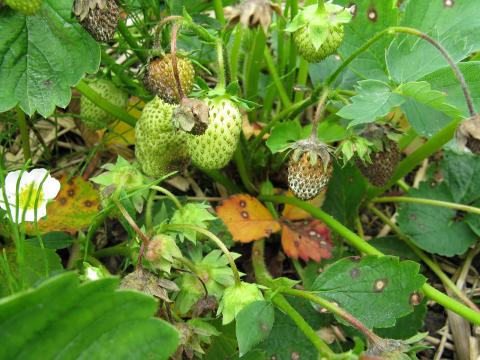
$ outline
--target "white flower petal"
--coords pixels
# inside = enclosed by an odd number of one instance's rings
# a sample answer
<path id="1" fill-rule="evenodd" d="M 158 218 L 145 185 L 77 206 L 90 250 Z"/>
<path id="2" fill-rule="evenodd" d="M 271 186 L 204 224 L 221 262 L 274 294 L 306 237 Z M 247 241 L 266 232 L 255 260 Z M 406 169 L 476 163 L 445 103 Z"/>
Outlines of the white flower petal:
<path id="1" fill-rule="evenodd" d="M 38 184 L 40 184 L 43 180 L 44 178 L 49 176 L 49 172 L 46 169 L 40 168 L 36 169 L 34 169 L 29 172 L 31 178 Z"/>
<path id="2" fill-rule="evenodd" d="M 54 199 L 58 194 L 60 190 L 61 185 L 59 181 L 49 175 L 45 182 L 44 183 L 42 188 L 45 200 L 46 199 Z"/>
<path id="3" fill-rule="evenodd" d="M 18 171 L 9 172 L 5 178 L 5 190 L 7 194 L 11 194 L 16 192 L 16 187 L 18 179 L 21 173 L 21 170 L 16 170 Z"/>
<path id="4" fill-rule="evenodd" d="M 46 208 L 46 202 L 42 202 L 38 207 L 36 211 L 37 220 L 39 220 L 44 217 L 45 217 L 47 213 Z M 26 211 L 24 220 L 30 222 L 34 222 L 35 220 L 35 211 L 36 210 L 32 209 Z M 19 216 L 21 219 L 23 214 L 23 209 L 19 209 L 21 210 Z"/>

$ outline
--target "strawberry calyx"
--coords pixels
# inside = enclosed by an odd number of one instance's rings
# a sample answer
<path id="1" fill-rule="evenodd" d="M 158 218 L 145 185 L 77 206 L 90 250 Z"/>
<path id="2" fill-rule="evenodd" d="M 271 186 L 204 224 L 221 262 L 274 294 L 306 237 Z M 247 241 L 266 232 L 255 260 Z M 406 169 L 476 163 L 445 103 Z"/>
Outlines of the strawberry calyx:
<path id="1" fill-rule="evenodd" d="M 293 152 L 291 156 L 291 161 L 298 162 L 306 153 L 308 158 L 311 165 L 314 166 L 320 161 L 323 166 L 325 172 L 331 165 L 333 151 L 331 147 L 316 138 L 309 137 L 309 138 L 302 140 L 297 141 L 289 146 L 289 149 Z"/>

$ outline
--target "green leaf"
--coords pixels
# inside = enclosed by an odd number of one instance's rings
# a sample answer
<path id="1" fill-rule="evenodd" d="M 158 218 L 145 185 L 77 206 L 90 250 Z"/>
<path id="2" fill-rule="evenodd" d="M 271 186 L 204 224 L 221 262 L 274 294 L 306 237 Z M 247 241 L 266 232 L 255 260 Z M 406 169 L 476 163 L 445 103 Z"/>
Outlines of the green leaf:
<path id="1" fill-rule="evenodd" d="M 68 105 L 71 99 L 71 88 L 84 76 L 85 72 L 95 73 L 99 69 L 100 59 L 100 48 L 93 38 L 84 30 L 72 15 L 72 6 L 73 0 L 45 0 L 39 13 L 33 16 L 25 16 L 18 12 L 10 11 L 3 11 L 0 20 L 0 85 L 0 112 L 6 111 L 19 104 L 21 109 L 29 115 L 37 112 L 46 117 L 52 114 L 56 106 L 64 108 Z"/>
<path id="2" fill-rule="evenodd" d="M 65 232 L 58 231 L 54 231 L 45 234 L 41 236 L 42 241 L 45 248 L 54 249 L 61 249 L 66 248 L 73 244 L 74 240 L 72 236 Z M 26 243 L 35 246 L 40 247 L 41 245 L 38 237 L 34 237 L 26 240 Z"/>
<path id="3" fill-rule="evenodd" d="M 383 257 L 367 256 L 358 261 L 351 258 L 346 258 L 336 262 L 326 269 L 315 281 L 311 290 L 317 292 L 319 296 L 337 303 L 368 327 L 390 327 L 395 325 L 397 319 L 406 315 L 413 310 L 410 300 L 411 296 L 424 284 L 425 278 L 419 274 L 419 264 L 411 261 L 401 261 L 397 258 L 388 256 Z"/>
<path id="4" fill-rule="evenodd" d="M 236 333 L 239 349 L 240 356 L 242 356 L 255 347 L 255 346 L 268 337 L 273 326 L 274 322 L 274 308 L 271 303 L 264 301 L 256 301 L 246 306 L 238 313 L 236 321 Z"/>
<path id="5" fill-rule="evenodd" d="M 8 359 L 51 359 L 55 358 L 70 359 L 88 358 L 103 359 L 121 358 L 138 359 L 152 358 L 167 359 L 172 355 L 178 346 L 179 338 L 177 331 L 168 323 L 153 317 L 157 309 L 157 302 L 151 297 L 132 291 L 117 291 L 118 280 L 113 278 L 99 280 L 80 285 L 76 275 L 70 272 L 50 279 L 43 283 L 37 288 L 0 300 L 0 335 L 2 339 L 2 357 Z"/>
<path id="6" fill-rule="evenodd" d="M 358 209 L 365 193 L 366 189 L 366 181 L 355 166 L 348 164 L 344 167 L 341 167 L 336 163 L 331 181 L 329 182 L 328 189 L 324 206 L 325 210 L 339 221 L 348 226 L 353 225 L 354 219 L 358 212 Z"/>
<path id="7" fill-rule="evenodd" d="M 418 134 L 430 137 L 447 125 L 453 118 L 457 118 L 461 116 L 460 110 L 447 103 L 446 94 L 436 90 L 432 90 L 430 84 L 424 81 L 418 82 L 410 82 L 401 85 L 394 91 L 404 96 L 406 100 L 401 107 L 407 117 L 409 122 L 413 128 Z"/>
<path id="8" fill-rule="evenodd" d="M 391 110 L 391 109 L 404 103 L 405 99 L 399 94 L 392 92 L 389 86 L 383 82 L 375 80 L 365 80 L 358 82 L 359 86 L 356 86 L 357 95 L 352 98 L 352 103 L 342 108 L 337 114 L 338 116 L 352 120 L 349 124 L 349 127 L 360 124 L 372 123 L 379 118 L 386 116 Z"/>
<path id="9" fill-rule="evenodd" d="M 424 324 L 424 319 L 427 312 L 427 299 L 425 298 L 422 302 L 414 307 L 414 311 L 406 316 L 398 319 L 395 326 L 390 328 L 376 329 L 375 328 L 375 332 L 379 335 L 384 338 L 397 339 L 407 339 L 417 334 Z"/>
<path id="10" fill-rule="evenodd" d="M 188 224 L 198 226 L 205 229 L 208 227 L 208 222 L 216 219 L 216 217 L 209 212 L 210 205 L 203 204 L 199 203 L 188 203 L 174 213 L 170 221 L 170 224 Z M 180 240 L 182 241 L 186 238 L 191 241 L 195 243 L 197 238 L 196 230 L 185 229 L 180 232 L 178 232 Z"/>
<path id="11" fill-rule="evenodd" d="M 464 153 L 458 154 L 451 151 L 446 151 L 443 159 L 441 163 L 441 172 L 446 183 L 453 197 L 453 201 L 465 204 L 469 204 L 480 198 L 480 179 L 478 175 L 480 172 L 480 158 L 474 154 Z"/>
<path id="12" fill-rule="evenodd" d="M 398 219 L 398 223 L 402 231 L 410 236 L 415 245 L 428 252 L 446 256 L 452 256 L 462 254 L 472 245 L 476 242 L 476 236 L 465 222 L 458 218 L 456 210 L 436 206 L 412 203 L 405 203 L 400 206 Z M 432 186 L 424 181 L 418 189 L 414 189 L 409 192 L 409 196 L 423 198 L 452 202 L 454 199 L 445 181 L 436 186 Z"/>
<path id="13" fill-rule="evenodd" d="M 431 84 L 432 88 L 437 89 L 447 94 L 447 102 L 451 104 L 462 111 L 463 116 L 467 117 L 470 116 L 463 93 L 458 81 L 450 67 L 445 67 L 432 73 L 423 78 Z M 475 62 L 458 63 L 459 68 L 464 76 L 472 96 L 476 109 L 480 109 L 480 62 L 475 61 Z"/>
<path id="14" fill-rule="evenodd" d="M 346 6 L 356 5 L 355 16 L 351 22 L 344 27 L 345 31 L 344 39 L 340 47 L 339 52 L 342 58 L 348 57 L 377 33 L 391 26 L 397 25 L 398 9 L 394 6 L 392 1 L 378 0 L 339 0 L 335 3 Z M 391 42 L 391 37 L 385 36 L 375 43 L 366 51 L 360 54 L 349 66 L 350 69 L 364 79 L 376 79 L 386 81 L 388 80 L 385 58 L 385 50 Z M 376 16 L 372 19 L 368 16 Z"/>
<path id="15" fill-rule="evenodd" d="M 476 2 L 468 1 L 452 1 L 452 6 L 446 6 L 444 1 L 409 1 L 400 25 L 413 28 L 427 33 L 442 44 L 456 63 L 465 58 L 470 54 L 480 49 L 480 39 L 477 35 L 480 31 L 480 8 Z M 427 42 L 415 36 L 409 35 L 399 35 L 392 43 L 386 55 L 389 72 L 393 79 L 399 82 L 414 81 L 445 66 L 446 62 L 437 49 Z"/>
<path id="16" fill-rule="evenodd" d="M 49 275 L 58 272 L 63 271 L 61 260 L 55 250 L 46 248 L 42 249 L 36 246 L 25 244 L 24 246 L 25 268 L 24 279 L 27 284 L 31 286 L 44 279 L 47 277 L 47 271 Z"/>

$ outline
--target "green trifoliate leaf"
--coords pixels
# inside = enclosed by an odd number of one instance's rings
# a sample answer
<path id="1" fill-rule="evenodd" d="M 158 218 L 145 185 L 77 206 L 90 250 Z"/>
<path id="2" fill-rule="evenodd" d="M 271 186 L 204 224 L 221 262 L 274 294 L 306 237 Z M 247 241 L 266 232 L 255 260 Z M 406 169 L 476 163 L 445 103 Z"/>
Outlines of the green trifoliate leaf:
<path id="1" fill-rule="evenodd" d="M 411 261 L 401 261 L 397 258 L 388 256 L 383 257 L 367 256 L 358 260 L 351 258 L 342 259 L 329 267 L 316 279 L 311 289 L 321 297 L 337 303 L 340 307 L 348 311 L 365 325 L 370 328 L 377 327 L 390 327 L 395 325 L 396 320 L 412 312 L 411 297 L 418 296 L 417 292 L 426 280 L 419 272 L 420 265 Z"/>
<path id="2" fill-rule="evenodd" d="M 76 274 L 70 272 L 47 280 L 38 287 L 0 300 L 0 334 L 2 341 L 2 357 L 8 359 L 51 359 L 55 358 L 72 359 L 86 358 L 97 359 L 115 358 L 144 359 L 146 354 L 154 354 L 157 359 L 167 359 L 175 352 L 179 340 L 177 331 L 168 323 L 154 317 L 158 304 L 153 298 L 133 291 L 117 290 L 118 279 L 110 278 L 93 281 L 80 285 Z"/>
<path id="3" fill-rule="evenodd" d="M 235 285 L 225 289 L 223 296 L 218 309 L 218 314 L 222 314 L 223 316 L 222 324 L 224 325 L 229 323 L 234 320 L 240 311 L 249 304 L 264 299 L 262 293 L 257 284 L 242 282 L 240 285 Z"/>
<path id="4" fill-rule="evenodd" d="M 239 354 L 242 356 L 255 347 L 259 343 L 268 337 L 274 324 L 274 308 L 271 303 L 264 301 L 256 301 L 246 306 L 238 313 L 236 321 L 236 334 L 239 347 Z"/>
<path id="5" fill-rule="evenodd" d="M 45 0 L 42 9 L 36 15 L 26 16 L 12 10 L 4 9 L 0 18 L 0 112 L 4 112 L 18 105 L 26 114 L 31 115 L 37 112 L 45 117 L 51 115 L 57 106 L 64 108 L 68 105 L 71 99 L 71 88 L 88 72 L 93 73 L 97 71 L 100 63 L 100 50 L 99 46 L 74 18 L 72 12 L 72 0 Z"/>
<path id="6" fill-rule="evenodd" d="M 346 119 L 353 120 L 349 123 L 349 127 L 361 124 L 372 123 L 376 121 L 379 118 L 386 116 L 394 107 L 399 106 L 405 102 L 405 99 L 402 95 L 392 92 L 391 88 L 386 83 L 375 80 L 365 80 L 359 82 L 359 86 L 356 86 L 356 90 L 358 94 L 352 97 L 352 103 L 342 108 L 337 114 L 337 115 Z"/>
<path id="7" fill-rule="evenodd" d="M 174 213 L 170 221 L 170 224 L 185 224 L 194 225 L 205 229 L 208 227 L 208 223 L 216 219 L 217 218 L 207 210 L 211 207 L 205 204 L 195 203 L 190 203 L 185 205 Z M 189 229 L 184 229 L 181 231 L 177 231 L 179 237 L 182 242 L 185 238 L 195 243 L 197 238 L 196 231 Z"/>

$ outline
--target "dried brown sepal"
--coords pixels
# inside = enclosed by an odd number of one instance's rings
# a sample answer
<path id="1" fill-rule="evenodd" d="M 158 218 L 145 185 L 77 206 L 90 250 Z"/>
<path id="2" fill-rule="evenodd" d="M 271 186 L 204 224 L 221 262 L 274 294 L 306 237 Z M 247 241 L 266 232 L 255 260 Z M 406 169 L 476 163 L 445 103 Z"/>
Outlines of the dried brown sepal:
<path id="1" fill-rule="evenodd" d="M 209 123 L 209 109 L 207 105 L 204 101 L 196 99 L 184 98 L 181 101 L 179 106 L 174 109 L 172 119 L 174 127 L 194 135 L 203 135 L 208 127 Z"/>
<path id="2" fill-rule="evenodd" d="M 138 269 L 133 272 L 125 276 L 122 280 L 119 287 L 123 289 L 131 289 L 139 291 L 149 295 L 152 295 L 166 302 L 172 302 L 168 296 L 167 290 L 173 291 L 179 291 L 178 286 L 173 282 L 165 279 L 161 279 L 149 272 L 142 269 Z"/>
<path id="3" fill-rule="evenodd" d="M 457 129 L 456 134 L 456 139 L 459 146 L 463 149 L 468 148 L 472 153 L 476 154 L 480 154 L 480 115 L 476 115 L 469 119 L 462 122 Z"/>
<path id="4" fill-rule="evenodd" d="M 226 8 L 226 16 L 229 21 L 229 25 L 233 26 L 239 23 L 245 27 L 254 28 L 261 25 L 265 33 L 267 33 L 272 20 L 272 16 L 274 12 L 281 16 L 282 16 L 281 7 L 277 4 L 267 0 L 245 0 L 235 6 Z"/>

